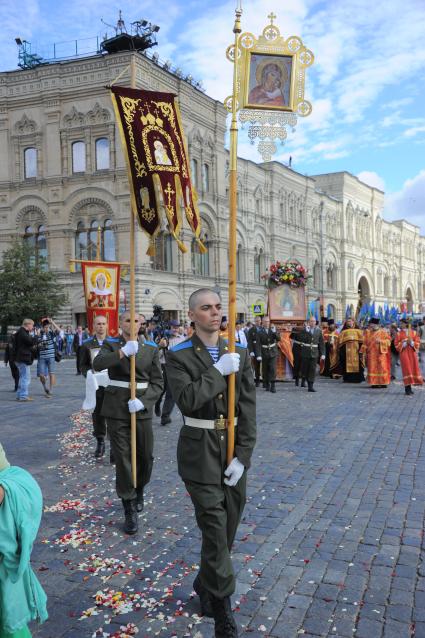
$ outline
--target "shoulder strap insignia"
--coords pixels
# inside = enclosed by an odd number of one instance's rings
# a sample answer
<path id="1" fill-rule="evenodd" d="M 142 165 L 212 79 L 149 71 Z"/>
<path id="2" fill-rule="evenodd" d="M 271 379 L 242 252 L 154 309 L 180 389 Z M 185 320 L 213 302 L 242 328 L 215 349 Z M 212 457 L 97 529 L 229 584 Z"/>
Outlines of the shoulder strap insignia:
<path id="1" fill-rule="evenodd" d="M 171 348 L 171 352 L 177 352 L 181 350 L 187 349 L 192 347 L 193 345 L 191 340 L 187 340 L 189 341 L 184 341 L 175 345 L 175 346 Z"/>
<path id="2" fill-rule="evenodd" d="M 149 340 L 145 340 L 147 341 L 144 341 L 144 345 L 149 345 L 149 346 L 157 348 L 157 344 L 154 342 Z"/>

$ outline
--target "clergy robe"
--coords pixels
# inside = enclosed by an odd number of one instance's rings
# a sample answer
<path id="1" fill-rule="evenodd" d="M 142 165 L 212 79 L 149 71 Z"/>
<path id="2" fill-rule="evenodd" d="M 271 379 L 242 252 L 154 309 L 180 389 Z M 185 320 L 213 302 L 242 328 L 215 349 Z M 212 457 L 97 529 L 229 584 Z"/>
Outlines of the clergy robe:
<path id="1" fill-rule="evenodd" d="M 403 329 L 398 332 L 394 340 L 394 345 L 399 353 L 404 385 L 406 386 L 413 385 L 423 385 L 423 378 L 419 368 L 418 353 L 420 345 L 420 338 L 418 334 L 410 328 L 406 330 Z M 411 344 L 413 341 L 413 347 Z"/>
<path id="2" fill-rule="evenodd" d="M 387 386 L 391 380 L 391 337 L 383 328 L 376 330 L 369 330 L 365 332 L 362 350 L 365 356 L 367 371 L 367 383 L 372 386 Z"/>

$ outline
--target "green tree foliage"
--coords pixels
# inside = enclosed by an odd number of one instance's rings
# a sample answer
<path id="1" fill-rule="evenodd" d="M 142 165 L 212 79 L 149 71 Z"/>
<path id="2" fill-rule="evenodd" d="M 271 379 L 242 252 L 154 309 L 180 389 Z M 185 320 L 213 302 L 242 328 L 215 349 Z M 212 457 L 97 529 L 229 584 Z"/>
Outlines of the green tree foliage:
<path id="1" fill-rule="evenodd" d="M 36 259 L 35 249 L 24 242 L 17 240 L 9 249 L 5 251 L 0 269 L 0 318 L 1 332 L 5 335 L 8 325 L 20 325 L 23 319 L 27 317 L 36 320 L 46 316 L 54 316 L 67 302 L 67 296 L 63 290 L 63 285 L 58 282 L 56 274 L 48 271 L 46 261 L 42 259 Z"/>

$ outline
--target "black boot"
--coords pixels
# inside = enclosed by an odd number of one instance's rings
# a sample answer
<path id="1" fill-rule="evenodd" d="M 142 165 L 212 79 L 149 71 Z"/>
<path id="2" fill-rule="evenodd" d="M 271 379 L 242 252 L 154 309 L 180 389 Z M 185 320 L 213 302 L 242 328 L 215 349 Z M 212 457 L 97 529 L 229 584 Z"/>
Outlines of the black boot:
<path id="1" fill-rule="evenodd" d="M 104 439 L 102 438 L 97 438 L 97 446 L 94 455 L 95 458 L 98 459 L 104 456 L 105 452 L 105 446 Z"/>
<path id="2" fill-rule="evenodd" d="M 255 382 L 255 386 L 258 387 L 260 386 L 260 381 L 257 379 Z"/>
<path id="3" fill-rule="evenodd" d="M 316 391 L 313 386 L 313 382 L 308 382 L 308 392 L 316 392 Z"/>
<path id="4" fill-rule="evenodd" d="M 199 597 L 200 598 L 201 614 L 208 617 L 213 618 L 213 613 L 211 603 L 210 596 L 208 592 L 204 587 L 201 582 L 198 574 L 193 583 L 194 590 Z"/>
<path id="5" fill-rule="evenodd" d="M 161 400 L 160 400 L 155 403 L 155 409 L 154 407 L 155 415 L 158 417 L 162 416 L 161 415 Z"/>
<path id="6" fill-rule="evenodd" d="M 301 387 L 305 388 L 306 386 L 305 380 L 306 379 L 302 378 Z"/>
<path id="7" fill-rule="evenodd" d="M 215 638 L 238 638 L 238 633 L 237 626 L 232 611 L 231 606 L 230 597 L 226 597 L 221 600 L 210 595 L 212 610 L 215 623 Z"/>
<path id="8" fill-rule="evenodd" d="M 125 515 L 124 530 L 126 534 L 133 535 L 137 533 L 138 529 L 138 525 L 136 505 L 136 499 L 130 500 L 126 500 L 122 499 Z"/>
<path id="9" fill-rule="evenodd" d="M 143 488 L 139 488 L 135 491 L 137 492 L 136 504 L 136 508 L 137 512 L 142 512 L 144 508 L 144 497 Z"/>
<path id="10" fill-rule="evenodd" d="M 266 391 L 270 391 L 270 385 L 268 382 L 263 385 L 265 386 L 263 386 Z"/>
<path id="11" fill-rule="evenodd" d="M 299 378 L 297 377 L 295 377 L 295 385 L 298 386 L 299 386 Z"/>
<path id="12" fill-rule="evenodd" d="M 276 393 L 275 382 L 271 382 L 270 387 L 270 392 L 272 393 Z"/>

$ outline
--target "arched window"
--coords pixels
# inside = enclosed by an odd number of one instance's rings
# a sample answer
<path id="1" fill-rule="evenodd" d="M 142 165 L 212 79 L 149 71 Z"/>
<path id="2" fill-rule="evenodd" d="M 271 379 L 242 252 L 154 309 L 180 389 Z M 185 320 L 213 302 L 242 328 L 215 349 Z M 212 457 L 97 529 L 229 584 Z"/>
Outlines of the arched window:
<path id="1" fill-rule="evenodd" d="M 161 231 L 157 236 L 155 240 L 155 254 L 152 258 L 152 267 L 157 270 L 172 272 L 173 268 L 172 250 L 173 242 L 172 236 L 168 233 Z"/>
<path id="2" fill-rule="evenodd" d="M 313 266 L 313 285 L 317 290 L 320 286 L 320 265 L 317 259 L 316 259 Z"/>
<path id="3" fill-rule="evenodd" d="M 201 253 L 199 245 L 195 238 L 192 239 L 191 246 L 191 259 L 192 271 L 195 275 L 202 276 L 210 276 L 210 248 L 211 244 L 208 240 L 208 235 L 204 234 L 201 238 L 203 243 L 207 249 L 207 253 Z"/>
<path id="4" fill-rule="evenodd" d="M 353 289 L 354 287 L 354 265 L 351 261 L 348 265 L 348 285 L 349 289 Z"/>
<path id="5" fill-rule="evenodd" d="M 209 168 L 208 164 L 203 163 L 205 164 L 202 164 L 202 188 L 204 192 L 209 192 L 210 188 L 209 183 Z"/>
<path id="6" fill-rule="evenodd" d="M 254 283 L 260 284 L 262 281 L 261 277 L 265 272 L 265 264 L 264 253 L 262 248 L 259 249 L 255 248 L 254 253 Z"/>
<path id="7" fill-rule="evenodd" d="M 89 223 L 82 221 L 78 222 L 75 238 L 75 258 L 78 260 L 96 260 L 98 257 L 98 243 L 100 248 L 99 255 L 100 259 L 104 261 L 115 261 L 115 236 L 112 227 L 112 221 L 108 219 L 103 222 L 97 220 L 93 220 Z M 81 271 L 81 265 L 76 263 L 76 269 Z"/>
<path id="8" fill-rule="evenodd" d="M 394 274 L 393 276 L 392 283 L 392 297 L 396 299 L 398 295 L 397 292 L 397 278 Z"/>
<path id="9" fill-rule="evenodd" d="M 85 144 L 83 141 L 77 141 L 72 144 L 72 172 L 75 173 L 85 172 L 86 170 Z"/>
<path id="10" fill-rule="evenodd" d="M 197 160 L 192 158 L 190 162 L 191 168 L 191 176 L 192 182 L 195 188 L 199 187 L 198 186 L 198 164 Z"/>
<path id="11" fill-rule="evenodd" d="M 327 285 L 328 289 L 332 289 L 332 290 L 336 288 L 336 268 L 335 264 L 328 264 L 326 271 L 327 283 Z"/>
<path id="12" fill-rule="evenodd" d="M 96 170 L 105 170 L 110 168 L 109 147 L 109 141 L 106 137 L 97 139 L 95 144 L 96 150 Z"/>
<path id="13" fill-rule="evenodd" d="M 108 261 L 115 261 L 116 257 L 115 246 L 115 237 L 114 232 L 112 228 L 112 220 L 108 219 L 104 221 L 103 232 L 103 260 Z"/>
<path id="14" fill-rule="evenodd" d="M 24 149 L 24 178 L 26 179 L 33 178 L 37 177 L 37 149 L 33 147 Z"/>
<path id="15" fill-rule="evenodd" d="M 390 285 L 390 279 L 388 275 L 386 274 L 384 277 L 384 296 L 387 297 L 389 296 L 390 292 L 389 293 Z"/>
<path id="16" fill-rule="evenodd" d="M 238 282 L 243 280 L 243 250 L 241 245 L 240 244 L 237 246 L 236 261 L 236 279 Z"/>
<path id="17" fill-rule="evenodd" d="M 48 266 L 47 260 L 48 256 L 47 249 L 47 243 L 44 224 L 35 228 L 31 226 L 26 226 L 24 234 L 24 242 L 34 251 L 30 258 L 30 265 L 39 267 L 43 270 L 47 270 Z"/>

